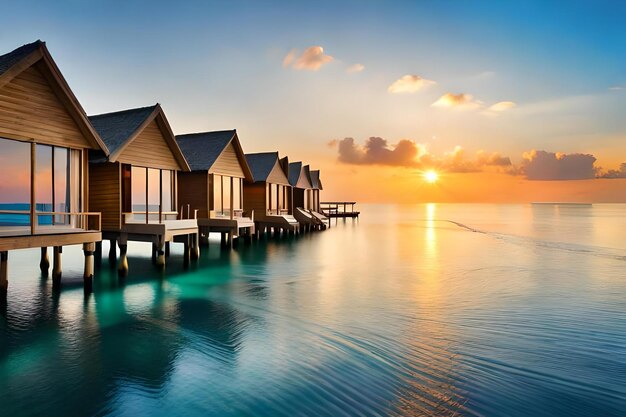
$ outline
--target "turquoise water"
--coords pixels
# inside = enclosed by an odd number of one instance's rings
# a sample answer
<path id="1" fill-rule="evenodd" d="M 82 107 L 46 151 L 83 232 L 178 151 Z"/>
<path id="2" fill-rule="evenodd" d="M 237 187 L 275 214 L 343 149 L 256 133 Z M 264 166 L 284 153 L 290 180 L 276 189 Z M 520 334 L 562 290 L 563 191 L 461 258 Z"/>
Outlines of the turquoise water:
<path id="1" fill-rule="evenodd" d="M 625 415 L 626 399 L 626 205 L 452 205 L 380 206 L 363 206 L 360 222 L 346 221 L 327 231 L 289 240 L 261 242 L 224 252 L 214 243 L 197 263 L 184 270 L 181 248 L 174 245 L 165 274 L 155 271 L 148 256 L 150 246 L 130 244 L 130 276 L 121 282 L 104 258 L 94 285 L 94 293 L 85 299 L 82 290 L 82 256 L 79 248 L 65 248 L 63 291 L 53 293 L 50 281 L 38 276 L 38 251 L 10 252 L 10 293 L 0 321 L 0 416 L 141 415 L 173 416 L 238 415 L 387 415 L 593 416 Z"/>

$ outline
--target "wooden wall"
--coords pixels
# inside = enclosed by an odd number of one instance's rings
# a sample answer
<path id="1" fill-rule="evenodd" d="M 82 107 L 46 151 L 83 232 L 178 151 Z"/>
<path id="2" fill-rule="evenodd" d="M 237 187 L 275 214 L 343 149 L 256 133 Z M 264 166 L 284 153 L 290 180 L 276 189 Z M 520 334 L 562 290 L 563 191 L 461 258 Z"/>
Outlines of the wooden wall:
<path id="1" fill-rule="evenodd" d="M 195 172 L 178 172 L 178 210 L 182 205 L 185 212 L 187 204 L 190 204 L 192 213 L 196 208 L 198 211 L 198 218 L 209 218 L 208 183 L 209 174 L 205 171 L 197 171 Z"/>
<path id="2" fill-rule="evenodd" d="M 278 161 L 277 161 L 274 167 L 268 176 L 266 182 L 283 185 L 290 185 L 288 179 Z"/>
<path id="3" fill-rule="evenodd" d="M 137 166 L 155 168 L 178 170 L 180 169 L 179 165 L 175 158 L 155 120 L 153 120 L 122 152 L 118 157 L 117 161 Z"/>
<path id="4" fill-rule="evenodd" d="M 260 219 L 266 217 L 266 188 L 265 190 L 266 183 L 262 182 L 258 183 L 254 183 L 244 182 L 244 190 L 243 194 L 244 206 L 244 210 L 249 216 L 252 210 L 254 210 L 254 215 L 255 219 Z"/>
<path id="5" fill-rule="evenodd" d="M 240 178 L 244 178 L 244 174 L 242 169 L 233 144 L 231 143 L 225 149 L 210 169 L 210 173 Z"/>
<path id="6" fill-rule="evenodd" d="M 90 211 L 101 212 L 102 216 L 102 231 L 117 231 L 121 229 L 121 206 L 120 167 L 120 163 L 104 163 L 100 164 L 89 164 L 89 207 Z"/>
<path id="7" fill-rule="evenodd" d="M 32 66 L 21 73 L 0 89 L 0 136 L 21 140 L 33 140 L 39 143 L 76 148 L 86 148 L 91 146 L 82 134 L 78 127 L 41 72 L 36 66 Z"/>
<path id="8" fill-rule="evenodd" d="M 299 207 L 300 208 L 307 208 L 305 207 L 304 206 L 304 198 L 305 190 L 300 188 L 293 188 L 293 201 L 292 210 Z"/>

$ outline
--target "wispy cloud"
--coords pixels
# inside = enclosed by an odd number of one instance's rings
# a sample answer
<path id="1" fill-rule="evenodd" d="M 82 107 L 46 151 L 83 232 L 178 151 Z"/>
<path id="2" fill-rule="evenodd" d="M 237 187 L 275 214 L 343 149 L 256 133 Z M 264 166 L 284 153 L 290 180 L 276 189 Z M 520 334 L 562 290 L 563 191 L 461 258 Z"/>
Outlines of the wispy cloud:
<path id="1" fill-rule="evenodd" d="M 482 107 L 483 103 L 479 101 L 474 99 L 472 95 L 463 93 L 456 94 L 450 93 L 446 93 L 438 99 L 438 100 L 431 104 L 432 107 L 447 108 L 467 110 L 476 109 Z"/>
<path id="2" fill-rule="evenodd" d="M 626 86 L 622 86 L 618 85 L 617 86 L 613 86 L 608 89 L 611 91 L 622 91 L 626 90 Z"/>
<path id="3" fill-rule="evenodd" d="M 324 53 L 324 50 L 322 46 L 312 46 L 305 49 L 300 55 L 298 49 L 292 49 L 283 59 L 283 67 L 291 67 L 297 70 L 301 70 L 318 71 L 323 66 L 333 61 L 333 57 Z"/>
<path id="4" fill-rule="evenodd" d="M 349 66 L 346 70 L 346 72 L 350 74 L 362 72 L 365 68 L 364 64 L 356 63 L 354 64 Z"/>
<path id="5" fill-rule="evenodd" d="M 599 178 L 614 179 L 618 178 L 622 178 L 626 179 L 626 163 L 622 163 L 619 169 L 615 170 L 611 169 L 606 172 L 599 175 Z"/>
<path id="6" fill-rule="evenodd" d="M 516 103 L 511 101 L 502 101 L 497 103 L 496 103 L 489 107 L 489 110 L 495 112 L 503 112 L 511 109 L 515 107 L 516 107 Z"/>
<path id="7" fill-rule="evenodd" d="M 425 79 L 417 75 L 406 75 L 395 81 L 388 87 L 388 91 L 395 94 L 400 93 L 414 93 L 430 85 L 436 84 L 436 82 L 431 80 Z"/>

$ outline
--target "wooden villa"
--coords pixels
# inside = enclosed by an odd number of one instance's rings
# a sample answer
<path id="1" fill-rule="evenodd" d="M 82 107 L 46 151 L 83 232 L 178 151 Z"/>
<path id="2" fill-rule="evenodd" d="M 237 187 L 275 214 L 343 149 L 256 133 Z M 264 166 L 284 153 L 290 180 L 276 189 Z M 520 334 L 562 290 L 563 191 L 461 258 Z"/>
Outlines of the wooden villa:
<path id="1" fill-rule="evenodd" d="M 323 188 L 322 183 L 320 177 L 320 170 L 311 170 L 310 175 L 312 187 L 310 206 L 310 210 L 311 214 L 324 224 L 330 226 L 329 218 L 324 215 L 321 208 L 320 199 L 320 192 Z"/>
<path id="2" fill-rule="evenodd" d="M 281 232 L 296 233 L 300 231 L 299 222 L 293 217 L 289 202 L 291 195 L 291 187 L 288 177 L 288 168 L 289 164 L 287 158 L 279 159 L 278 152 L 246 154 L 246 159 L 252 173 L 253 180 L 244 182 L 244 211 L 254 213 L 254 218 L 257 235 L 272 230 L 277 237 Z"/>
<path id="3" fill-rule="evenodd" d="M 198 255 L 198 226 L 195 218 L 186 218 L 177 208 L 178 171 L 190 171 L 160 104 L 152 106 L 93 116 L 89 119 L 111 153 L 92 153 L 89 161 L 91 172 L 89 184 L 91 192 L 89 198 L 90 208 L 102 212 L 102 237 L 111 241 L 110 259 L 115 259 L 115 241 L 120 246 L 119 270 L 124 275 L 128 270 L 126 254 L 128 241 L 140 241 L 153 243 L 152 256 L 157 265 L 165 266 L 165 253 L 172 241 L 185 243 L 185 258 Z"/>
<path id="4" fill-rule="evenodd" d="M 35 41 L 0 57 L 0 293 L 6 297 L 8 285 L 8 254 L 12 249 L 41 248 L 40 268 L 44 275 L 48 275 L 49 265 L 47 247 L 53 246 L 53 287 L 59 288 L 61 277 L 61 257 L 63 246 L 82 244 L 85 257 L 84 279 L 85 291 L 91 291 L 92 287 L 95 243 L 101 240 L 99 213 L 92 213 L 88 211 L 89 179 L 88 150 L 96 150 L 106 157 L 110 153 L 89 122 L 85 113 L 49 53 L 44 42 Z"/>
<path id="5" fill-rule="evenodd" d="M 250 237 L 255 233 L 254 213 L 244 213 L 244 181 L 252 182 L 253 178 L 235 129 L 182 135 L 175 136 L 178 144 L 190 166 L 192 172 L 182 172 L 179 176 L 178 198 L 183 210 L 197 213 L 197 220 L 201 239 L 208 243 L 208 237 L 211 232 L 221 233 L 223 246 L 228 241 L 231 247 L 235 238 L 242 236 Z"/>
<path id="6" fill-rule="evenodd" d="M 303 166 L 302 162 L 293 162 L 289 164 L 289 181 L 292 187 L 292 191 L 290 201 L 291 209 L 295 218 L 300 223 L 302 231 L 309 231 L 323 227 L 321 221 L 310 212 L 312 196 L 312 188 L 309 165 Z"/>

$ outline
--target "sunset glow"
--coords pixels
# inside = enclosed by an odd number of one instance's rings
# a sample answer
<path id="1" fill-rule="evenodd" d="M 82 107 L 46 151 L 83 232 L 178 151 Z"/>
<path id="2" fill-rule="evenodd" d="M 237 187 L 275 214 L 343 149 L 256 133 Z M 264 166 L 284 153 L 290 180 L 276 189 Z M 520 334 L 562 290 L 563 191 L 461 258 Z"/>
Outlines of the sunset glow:
<path id="1" fill-rule="evenodd" d="M 428 183 L 432 184 L 438 181 L 439 177 L 439 176 L 437 172 L 433 170 L 429 170 L 424 173 L 424 180 Z"/>

